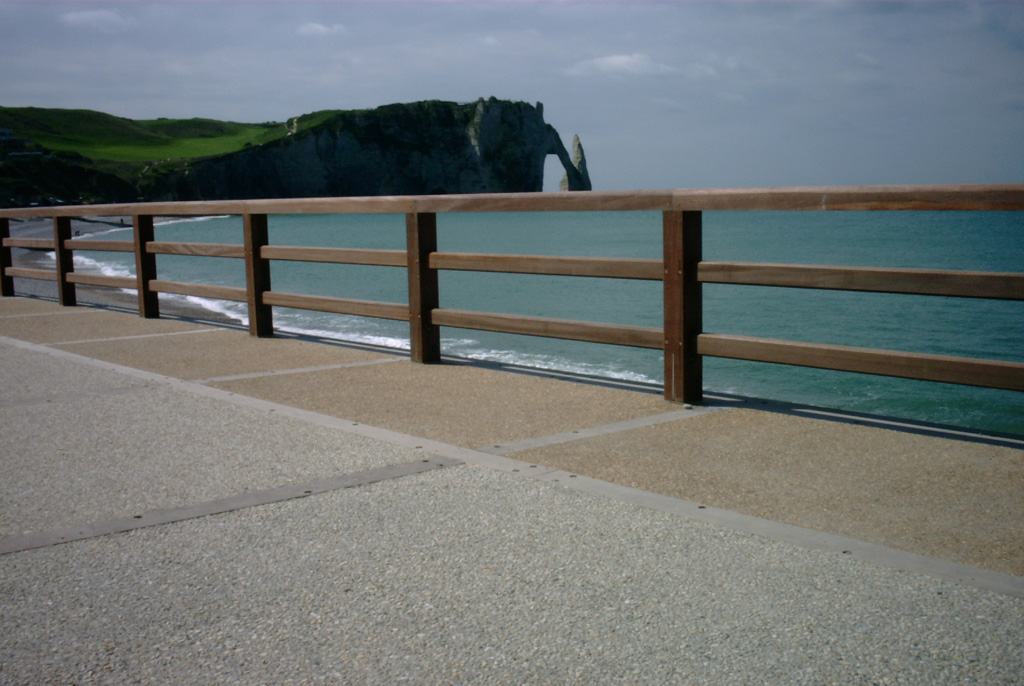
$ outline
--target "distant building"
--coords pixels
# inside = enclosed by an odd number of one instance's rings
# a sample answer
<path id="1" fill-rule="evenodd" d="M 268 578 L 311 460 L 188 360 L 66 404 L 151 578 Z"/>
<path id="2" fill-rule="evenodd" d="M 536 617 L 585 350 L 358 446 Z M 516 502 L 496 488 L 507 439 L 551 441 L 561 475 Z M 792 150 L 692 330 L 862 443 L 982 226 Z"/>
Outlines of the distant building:
<path id="1" fill-rule="evenodd" d="M 0 143 L 4 143 L 12 141 L 17 140 L 17 138 L 14 134 L 13 130 L 9 128 L 0 128 Z"/>

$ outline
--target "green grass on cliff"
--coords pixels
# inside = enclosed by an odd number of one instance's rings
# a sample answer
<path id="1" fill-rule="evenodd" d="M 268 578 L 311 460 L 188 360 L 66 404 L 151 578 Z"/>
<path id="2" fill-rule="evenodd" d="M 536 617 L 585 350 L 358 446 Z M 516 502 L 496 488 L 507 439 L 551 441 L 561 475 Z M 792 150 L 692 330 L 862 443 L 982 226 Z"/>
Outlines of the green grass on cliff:
<path id="1" fill-rule="evenodd" d="M 0 128 L 10 128 L 19 139 L 33 142 L 51 151 L 76 153 L 96 161 L 135 162 L 202 157 L 233 152 L 250 145 L 258 145 L 286 135 L 285 125 L 279 123 L 249 124 L 201 119 L 161 119 L 145 121 L 131 120 L 95 111 L 36 108 L 0 107 Z"/>
<path id="2" fill-rule="evenodd" d="M 10 128 L 18 139 L 34 143 L 52 152 L 77 154 L 89 159 L 93 165 L 119 173 L 119 164 L 139 169 L 148 164 L 221 155 L 292 136 L 299 138 L 308 131 L 325 127 L 335 130 L 350 128 L 365 116 L 372 114 L 372 121 L 386 128 L 386 122 L 396 119 L 406 121 L 411 117 L 418 124 L 424 124 L 423 116 L 436 116 L 437 102 L 386 105 L 374 110 L 323 110 L 291 118 L 287 122 L 252 124 L 195 118 L 181 119 L 132 120 L 96 111 L 26 107 L 0 107 L 0 128 Z M 459 107 L 454 103 L 448 103 L 453 111 Z M 131 173 L 122 167 L 120 174 Z"/>

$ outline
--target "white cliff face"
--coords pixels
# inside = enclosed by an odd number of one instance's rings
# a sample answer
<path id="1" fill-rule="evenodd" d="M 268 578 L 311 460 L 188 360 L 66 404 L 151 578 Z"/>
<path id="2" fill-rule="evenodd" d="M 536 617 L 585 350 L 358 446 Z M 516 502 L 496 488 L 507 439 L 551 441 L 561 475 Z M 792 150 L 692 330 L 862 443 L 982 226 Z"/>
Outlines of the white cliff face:
<path id="1" fill-rule="evenodd" d="M 476 157 L 480 157 L 481 153 L 480 144 L 480 134 L 483 118 L 486 111 L 485 103 L 483 99 L 477 102 L 473 118 L 469 125 L 467 126 L 466 131 L 470 144 Z"/>
<path id="2" fill-rule="evenodd" d="M 592 190 L 592 186 L 587 167 L 584 151 L 578 135 L 574 134 L 572 149 L 572 156 L 570 164 L 575 171 L 574 178 L 569 177 L 572 172 L 567 168 L 566 173 L 560 183 L 560 191 Z"/>
<path id="3" fill-rule="evenodd" d="M 578 135 L 574 134 L 572 149 L 572 161 L 573 165 L 577 170 L 587 187 L 580 190 L 591 190 L 591 184 L 584 151 Z"/>

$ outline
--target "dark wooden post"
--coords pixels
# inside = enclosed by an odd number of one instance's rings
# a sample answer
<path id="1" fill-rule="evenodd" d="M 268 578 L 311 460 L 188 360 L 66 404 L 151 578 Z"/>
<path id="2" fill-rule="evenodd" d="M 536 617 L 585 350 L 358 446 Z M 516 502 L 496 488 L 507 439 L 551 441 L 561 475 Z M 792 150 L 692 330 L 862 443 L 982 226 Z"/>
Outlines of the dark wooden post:
<path id="1" fill-rule="evenodd" d="M 154 218 L 150 215 L 134 215 L 133 220 L 136 266 L 136 276 L 139 313 L 142 318 L 159 318 L 159 307 L 158 294 L 150 289 L 150 281 L 157 279 L 156 255 L 148 251 L 147 243 L 154 240 Z"/>
<path id="2" fill-rule="evenodd" d="M 3 241 L 10 237 L 9 232 L 9 218 L 0 218 L 0 296 L 7 297 L 14 296 L 14 282 L 13 277 L 7 274 L 6 270 L 12 266 L 12 261 L 11 248 L 7 246 L 3 245 Z"/>
<path id="3" fill-rule="evenodd" d="M 73 251 L 65 247 L 65 241 L 71 240 L 71 219 L 67 217 L 54 217 L 55 252 L 57 265 L 57 279 L 59 303 L 64 306 L 76 306 L 76 293 L 75 284 L 67 279 L 67 275 L 74 272 Z"/>
<path id="4" fill-rule="evenodd" d="M 261 250 L 268 242 L 268 220 L 266 214 L 244 214 L 243 218 L 244 234 L 244 248 L 246 267 L 247 296 L 250 334 L 259 337 L 273 337 L 273 322 L 272 307 L 263 303 L 263 294 L 271 289 L 270 261 L 262 257 Z"/>
<path id="5" fill-rule="evenodd" d="M 422 363 L 440 363 L 440 328 L 431 323 L 431 311 L 439 306 L 438 274 L 428 266 L 429 255 L 437 250 L 436 213 L 408 213 L 406 217 L 409 291 L 410 337 L 410 356 L 412 361 Z"/>
<path id="6" fill-rule="evenodd" d="M 664 287 L 664 316 L 665 398 L 671 402 L 702 403 L 702 360 L 697 351 L 697 338 L 702 329 L 702 289 L 697 277 L 697 266 L 701 260 L 702 244 L 702 214 L 698 211 L 666 211 L 663 215 Z"/>

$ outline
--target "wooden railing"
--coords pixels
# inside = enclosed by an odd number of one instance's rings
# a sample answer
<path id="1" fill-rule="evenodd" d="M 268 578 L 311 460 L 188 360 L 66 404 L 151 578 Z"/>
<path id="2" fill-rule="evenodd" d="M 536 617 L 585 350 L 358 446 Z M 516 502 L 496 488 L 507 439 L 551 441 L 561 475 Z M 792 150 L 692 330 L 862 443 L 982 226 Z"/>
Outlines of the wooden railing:
<path id="1" fill-rule="evenodd" d="M 666 399 L 697 404 L 702 400 L 702 357 L 713 356 L 1024 391 L 1024 363 L 893 351 L 709 333 L 703 331 L 702 283 L 716 283 L 1016 300 L 1024 300 L 1024 274 L 702 261 L 702 212 L 721 210 L 1024 210 L 1024 185 L 849 187 L 426 196 L 147 203 L 0 210 L 0 282 L 3 296 L 14 295 L 14 277 L 55 280 L 62 305 L 75 305 L 77 284 L 137 290 L 140 316 L 159 317 L 159 292 L 247 302 L 251 335 L 273 336 L 273 306 L 409 321 L 412 360 L 423 364 L 441 360 L 440 327 L 447 326 L 664 350 Z M 625 211 L 654 209 L 663 213 L 663 258 L 659 260 L 450 253 L 437 251 L 437 213 L 459 212 Z M 442 269 L 663 281 L 664 326 L 644 327 L 467 311 L 442 307 L 437 276 Z M 401 213 L 406 215 L 406 250 L 374 250 L 268 245 L 268 215 L 302 213 Z M 405 267 L 408 272 L 408 303 L 391 303 L 278 292 L 271 288 L 271 262 L 280 260 Z M 246 288 L 237 288 L 160 280 L 157 275 L 156 255 L 188 255 L 238 258 L 245 261 Z M 242 215 L 244 244 L 171 243 L 154 240 L 154 216 Z M 73 251 L 132 251 L 136 260 L 135 278 L 74 273 Z M 133 216 L 134 241 L 71 240 L 71 217 Z M 54 271 L 12 267 L 11 248 L 54 249 L 57 265 Z M 13 218 L 53 218 L 53 239 L 10 238 L 8 221 Z"/>

